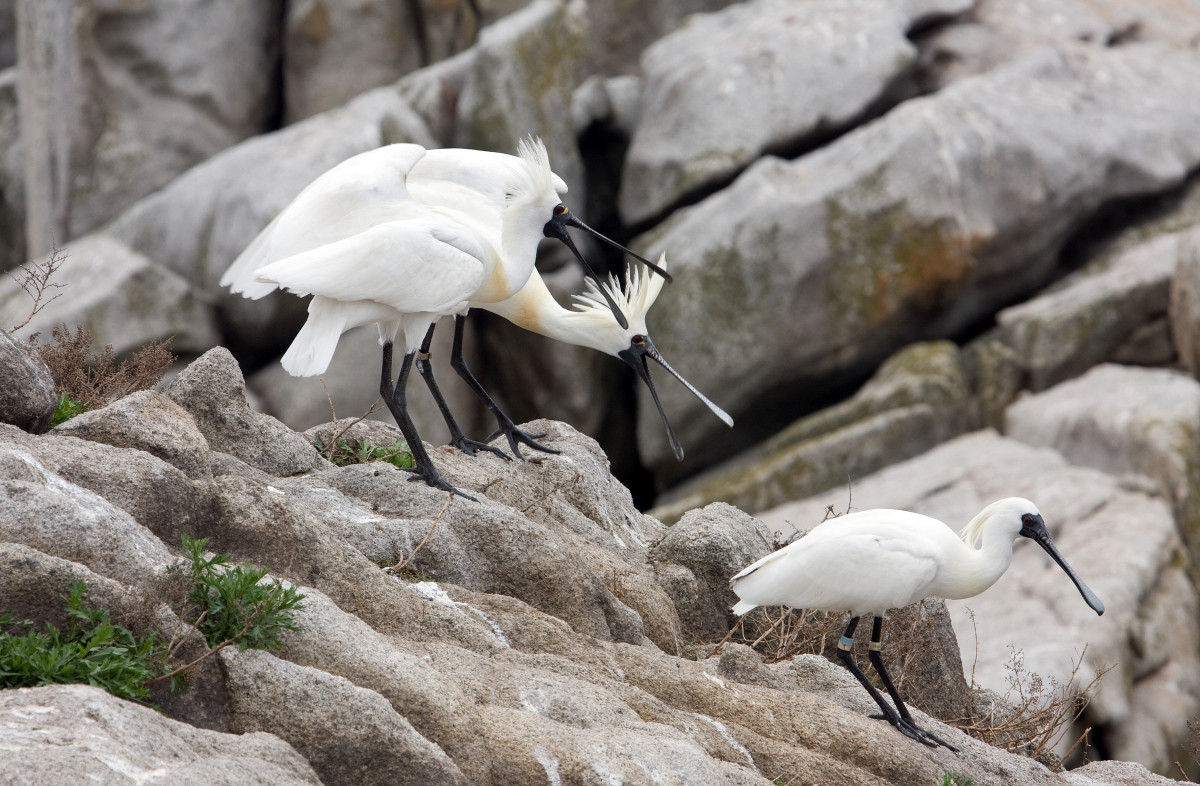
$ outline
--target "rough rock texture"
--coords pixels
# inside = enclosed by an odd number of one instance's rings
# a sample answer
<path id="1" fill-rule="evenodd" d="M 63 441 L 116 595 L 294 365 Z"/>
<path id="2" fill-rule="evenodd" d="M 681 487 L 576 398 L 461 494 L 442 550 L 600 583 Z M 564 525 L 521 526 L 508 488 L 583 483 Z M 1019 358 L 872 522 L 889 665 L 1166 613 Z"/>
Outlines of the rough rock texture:
<path id="1" fill-rule="evenodd" d="M 69 436 L 123 448 L 135 448 L 151 454 L 174 466 L 194 481 L 210 478 L 208 444 L 190 414 L 173 400 L 156 391 L 146 390 L 133 393 L 99 409 L 81 413 L 55 428 L 55 435 Z"/>
<path id="2" fill-rule="evenodd" d="M 1097 470 L 1069 465 L 1059 454 L 983 431 L 957 438 L 919 457 L 854 482 L 853 503 L 856 509 L 897 508 L 933 515 L 957 530 L 988 503 L 1005 496 L 1023 496 L 1037 503 L 1062 554 L 1107 606 L 1104 617 L 1094 615 L 1059 568 L 1037 548 L 1026 544 L 1014 550 L 1012 566 L 994 586 L 976 597 L 947 603 L 958 633 L 963 663 L 971 663 L 977 684 L 1005 693 L 1011 646 L 1023 652 L 1026 671 L 1081 688 L 1103 667 L 1117 666 L 1103 681 L 1084 718 L 1110 746 L 1141 738 L 1135 729 L 1170 727 L 1177 743 L 1185 733 L 1194 698 L 1172 702 L 1173 718 L 1164 724 L 1162 707 L 1152 709 L 1141 695 L 1143 690 L 1158 692 L 1165 677 L 1181 696 L 1200 697 L 1187 674 L 1196 674 L 1197 643 L 1186 643 L 1188 633 L 1154 621 L 1158 612 L 1145 600 L 1175 586 L 1186 578 L 1182 565 L 1182 545 L 1168 504 L 1145 493 L 1146 484 L 1126 483 Z M 837 489 L 759 514 L 765 524 L 788 532 L 820 522 L 827 504 L 844 505 L 845 490 Z M 1149 629 L 1172 643 L 1150 652 L 1144 649 Z M 1149 752 L 1132 745 L 1113 753 L 1119 759 Z M 1194 593 L 1178 599 L 1188 615 L 1198 606 Z M 1070 680 L 1073 667 L 1082 654 L 1082 663 L 1075 681 Z"/>
<path id="3" fill-rule="evenodd" d="M 734 507 L 723 503 L 713 503 L 700 510 L 693 510 L 681 518 L 654 547 L 652 553 L 660 580 L 673 600 L 685 633 L 693 640 L 703 641 L 721 640 L 735 619 L 730 610 L 737 598 L 728 586 L 729 578 L 744 567 L 769 553 L 772 545 L 772 535 L 761 523 Z"/>
<path id="4" fill-rule="evenodd" d="M 233 699 L 233 722 L 239 733 L 268 732 L 283 738 L 308 760 L 324 783 L 369 784 L 466 784 L 464 776 L 441 749 L 423 737 L 376 692 L 354 685 L 350 680 L 307 667 L 294 665 L 261 651 L 240 652 L 228 647 L 219 655 Z"/>
<path id="5" fill-rule="evenodd" d="M 0 443 L 11 449 L 25 452 L 48 471 L 99 496 L 127 513 L 163 540 L 176 547 L 182 534 L 192 534 L 201 527 L 206 515 L 207 487 L 192 483 L 181 470 L 144 450 L 92 443 L 72 436 L 58 436 L 58 432 L 36 439 L 8 431 L 0 431 Z"/>
<path id="6" fill-rule="evenodd" d="M 315 448 L 300 436 L 272 417 L 251 410 L 245 399 L 245 384 L 236 361 L 226 348 L 219 347 L 208 352 L 189 366 L 165 388 L 165 394 L 190 413 L 212 449 L 229 453 L 259 469 L 281 477 L 313 469 L 317 459 Z"/>
<path id="7" fill-rule="evenodd" d="M 801 389 L 811 396 L 835 381 L 859 374 L 914 338 L 950 334 L 1044 283 L 1054 268 L 1055 256 L 1072 231 L 1107 201 L 1175 187 L 1200 160 L 1200 139 L 1190 131 L 1200 120 L 1200 68 L 1192 56 L 1161 46 L 1141 45 L 1102 50 L 1081 46 L 1043 48 L 1018 61 L 925 98 L 910 100 L 881 118 L 792 163 L 764 157 L 730 187 L 673 217 L 637 242 L 651 257 L 667 249 L 675 265 L 676 283 L 664 291 L 648 321 L 657 346 L 702 390 L 713 391 L 739 423 L 759 421 Z M 720 426 L 682 388 L 662 386 L 664 405 L 678 421 L 680 440 L 691 449 L 684 473 L 730 450 L 729 440 L 717 438 Z M 654 419 L 653 405 L 645 398 L 639 407 L 639 440 L 643 458 L 664 480 L 679 472 Z M 747 319 L 746 314 L 788 314 L 788 319 Z"/>
<path id="8" fill-rule="evenodd" d="M 852 398 L 792 423 L 757 449 L 664 494 L 651 514 L 670 524 L 690 509 L 721 499 L 751 512 L 767 509 L 914 456 L 964 431 L 968 418 L 968 395 L 958 349 L 948 341 L 910 345 L 885 362 L 874 375 Z"/>
<path id="9" fill-rule="evenodd" d="M 733 5 L 721 12 L 694 16 L 677 31 L 660 39 L 644 53 L 641 64 L 645 80 L 642 103 L 645 108 L 632 136 L 622 178 L 619 206 L 625 222 L 636 225 L 658 214 L 684 196 L 730 179 L 766 151 L 803 148 L 820 136 L 832 136 L 872 111 L 878 111 L 906 97 L 918 51 L 905 35 L 915 24 L 968 10 L 972 0 L 919 0 L 897 3 L 886 0 L 823 1 L 798 4 L 784 0 L 757 0 Z"/>
<path id="10" fill-rule="evenodd" d="M 62 297 L 47 303 L 19 333 L 24 338 L 38 332 L 46 342 L 54 327 L 64 324 L 73 332 L 76 325 L 91 330 L 95 349 L 111 345 L 119 357 L 150 343 L 172 338 L 171 350 L 177 353 L 200 353 L 220 343 L 220 334 L 211 305 L 183 278 L 119 241 L 103 235 L 90 235 L 62 248 L 65 260 L 52 280 L 63 286 Z M 15 279 L 5 276 L 0 282 L 0 314 L 28 308 L 29 298 Z"/>
<path id="11" fill-rule="evenodd" d="M 21 444 L 27 435 L 11 427 L 0 425 L 0 435 L 11 436 L 16 444 L 6 439 L 0 449 L 0 540 L 22 543 L 51 554 L 84 564 L 97 573 L 134 586 L 150 584 L 170 563 L 170 553 L 150 530 L 126 512 L 93 491 L 71 482 L 49 469 Z"/>
<path id="12" fill-rule="evenodd" d="M 157 781 L 196 786 L 211 784 L 313 785 L 322 783 L 309 765 L 290 745 L 272 734 L 261 733 L 232 735 L 203 730 L 165 717 L 151 709 L 115 698 L 99 688 L 81 685 L 56 685 L 43 687 L 0 691 L 0 728 L 4 728 L 4 746 L 0 753 L 0 782 L 41 786 L 62 783 L 65 773 L 86 782 L 104 784 L 133 784 Z"/>
<path id="13" fill-rule="evenodd" d="M 1156 325 L 1165 333 L 1169 286 L 1176 269 L 1181 244 L 1186 242 L 1187 234 L 1172 233 L 1140 244 L 1119 255 L 1103 271 L 1076 277 L 1070 282 L 1018 305 L 1000 311 L 997 316 L 1001 338 L 1023 360 L 1031 389 L 1042 390 L 1079 374 L 1096 364 L 1110 359 L 1135 337 L 1137 330 Z M 1166 365 L 1172 361 L 1170 343 L 1166 340 L 1167 357 L 1143 353 L 1140 362 L 1146 365 Z"/>
<path id="14" fill-rule="evenodd" d="M 724 614 L 724 575 L 766 550 L 757 522 L 724 505 L 698 512 L 671 532 L 636 510 L 594 441 L 561 424 L 543 420 L 528 424 L 562 453 L 523 463 L 435 450 L 435 460 L 449 481 L 480 498 L 478 503 L 451 497 L 381 463 L 336 468 L 319 461 L 310 475 L 279 477 L 292 467 L 255 467 L 228 453 L 244 442 L 278 444 L 281 426 L 267 419 L 246 418 L 232 437 L 207 426 L 202 412 L 224 413 L 241 394 L 236 365 L 220 349 L 193 363 L 170 387 L 206 436 L 212 480 L 193 481 L 170 464 L 141 450 L 0 426 L 0 527 L 0 590 L 17 612 L 39 622 L 62 619 L 56 597 L 73 577 L 90 581 L 89 599 L 169 637 L 182 622 L 153 601 L 157 575 L 172 558 L 156 535 L 175 536 L 161 520 L 152 531 L 116 504 L 151 522 L 158 514 L 121 482 L 97 483 L 87 463 L 144 474 L 144 494 L 203 489 L 204 514 L 190 526 L 216 550 L 267 569 L 308 595 L 297 632 L 287 634 L 278 655 L 224 650 L 194 691 L 162 704 L 171 716 L 225 729 L 271 729 L 293 744 L 325 782 L 517 783 L 666 778 L 693 784 L 767 784 L 779 773 L 800 772 L 822 781 L 872 784 L 937 782 L 948 770 L 1007 784 L 1053 784 L 1060 779 L 1035 762 L 998 751 L 916 711 L 918 721 L 962 749 L 958 754 L 918 746 L 869 716 L 874 705 L 843 669 L 817 657 L 767 665 L 749 648 L 732 646 L 719 656 L 697 661 L 678 656 L 691 637 L 679 620 L 667 570 L 690 572 L 695 598 L 708 594 L 707 611 Z M 1174 532 L 1169 521 L 1166 532 L 1142 532 L 1137 546 L 1109 544 L 1089 530 L 1093 551 L 1060 532 L 1064 551 L 1089 578 L 1099 551 L 1121 554 L 1118 574 L 1092 580 L 1121 625 L 1092 647 L 1101 654 L 1129 646 L 1147 654 L 1128 658 L 1132 700 L 1104 702 L 1108 717 L 1150 718 L 1160 728 L 1173 728 L 1175 704 L 1153 699 L 1198 672 L 1182 660 L 1186 643 L 1163 632 L 1197 614 L 1180 594 L 1187 577 L 1160 569 L 1158 555 Z M 125 725 L 120 741 L 65 737 L 55 755 L 143 761 L 127 751 L 162 742 L 153 730 Z M 1021 455 L 1004 466 L 1030 467 L 1082 506 L 1095 500 L 1080 491 L 1097 473 L 1067 477 Z M 20 782 L 39 782 L 41 762 L 4 751 L 0 771 Z M 278 762 L 239 761 L 241 781 L 287 782 Z M 147 431 L 184 429 L 190 415 L 166 405 L 152 410 L 166 422 Z M 348 433 L 384 442 L 396 432 L 387 423 L 361 422 Z M 1134 588 L 1154 570 L 1163 575 L 1147 606 Z M 962 668 L 932 657 L 930 684 Z M 1134 498 L 1158 520 L 1145 496 L 1103 489 L 1123 502 Z M 1131 748 L 1154 741 L 1148 731 L 1121 743 Z M 198 407 L 200 387 L 212 392 L 214 406 Z M 76 477 L 95 483 L 94 493 L 68 481 Z M 1061 598 L 1064 620 L 1079 605 Z M 1137 769 L 1132 782 L 1151 782 Z M 87 705 L 72 716 L 86 722 Z"/>
<path id="15" fill-rule="evenodd" d="M 21 264 L 27 259 L 25 239 L 25 193 L 23 171 L 23 148 L 19 134 L 19 119 L 17 103 L 17 73 L 15 68 L 7 67 L 0 71 L 0 270 L 7 270 Z"/>
<path id="16" fill-rule="evenodd" d="M 935 30 L 922 41 L 922 57 L 927 87 L 933 91 L 960 79 L 985 72 L 1022 55 L 1039 46 L 1063 41 L 1081 42 L 1100 47 L 1143 41 L 1161 41 L 1183 48 L 1193 45 L 1200 30 L 1200 9 L 1192 2 L 1124 0 L 976 0 L 972 12 L 954 23 Z"/>
<path id="17" fill-rule="evenodd" d="M 515 140 L 533 133 L 545 142 L 554 171 L 571 187 L 572 200 L 582 203 L 584 180 L 570 109 L 572 94 L 581 81 L 588 47 L 586 13 L 587 4 L 578 0 L 534 0 L 524 9 L 483 30 L 457 97 L 454 146 L 514 153 Z"/>
<path id="18" fill-rule="evenodd" d="M 0 423 L 7 423 L 33 433 L 40 432 L 50 425 L 57 405 L 56 384 L 46 364 L 22 342 L 15 341 L 7 332 L 0 330 L 0 387 Z"/>
<path id="19" fill-rule="evenodd" d="M 24 145 L 30 255 L 47 254 L 52 238 L 62 243 L 94 228 L 193 165 L 240 140 L 265 129 L 271 109 L 271 66 L 277 51 L 277 33 L 271 28 L 279 13 L 279 0 L 260 1 L 233 14 L 225 3 L 169 0 L 152 4 L 62 0 L 19 0 L 18 28 L 21 56 L 19 83 L 21 137 L 42 143 Z"/>

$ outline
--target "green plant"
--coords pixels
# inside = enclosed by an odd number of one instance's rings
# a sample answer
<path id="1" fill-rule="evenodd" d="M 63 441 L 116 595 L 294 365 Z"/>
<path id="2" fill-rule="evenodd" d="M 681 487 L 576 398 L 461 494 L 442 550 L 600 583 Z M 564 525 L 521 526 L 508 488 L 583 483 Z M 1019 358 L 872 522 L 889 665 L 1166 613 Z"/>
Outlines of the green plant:
<path id="1" fill-rule="evenodd" d="M 328 445 L 319 439 L 314 443 L 319 452 L 332 463 L 338 466 L 367 463 L 374 461 L 383 461 L 401 469 L 415 467 L 415 460 L 406 442 L 402 439 L 396 439 L 391 446 L 376 446 L 364 439 L 344 440 L 334 438 Z"/>
<path id="2" fill-rule="evenodd" d="M 52 426 L 57 426 L 83 412 L 87 411 L 87 407 L 79 400 L 71 397 L 64 392 L 59 394 L 57 406 L 52 419 Z"/>
<path id="3" fill-rule="evenodd" d="M 965 776 L 956 776 L 947 770 L 944 774 L 941 786 L 972 786 L 973 782 L 973 779 Z"/>
<path id="4" fill-rule="evenodd" d="M 228 555 L 206 553 L 207 538 L 195 540 L 185 535 L 182 540 L 188 563 L 185 568 L 192 587 L 187 597 L 191 617 L 196 619 L 195 627 L 202 633 L 213 650 L 235 643 L 243 650 L 249 648 L 276 649 L 281 646 L 280 635 L 286 630 L 300 630 L 290 612 L 302 609 L 304 596 L 293 587 L 285 586 L 277 579 L 270 583 L 261 582 L 269 571 L 255 568 L 248 563 L 230 568 Z"/>
<path id="5" fill-rule="evenodd" d="M 150 681 L 161 671 L 166 660 L 166 647 L 157 643 L 153 633 L 138 637 L 124 627 L 111 622 L 107 611 L 90 608 L 83 599 L 87 584 L 79 580 L 72 582 L 66 595 L 69 626 L 64 632 L 47 622 L 45 634 L 32 630 L 20 635 L 4 629 L 32 627 L 33 622 L 18 622 L 9 614 L 0 615 L 0 688 L 33 687 L 51 684 L 86 684 L 100 687 L 119 697 L 152 706 L 148 701 Z"/>

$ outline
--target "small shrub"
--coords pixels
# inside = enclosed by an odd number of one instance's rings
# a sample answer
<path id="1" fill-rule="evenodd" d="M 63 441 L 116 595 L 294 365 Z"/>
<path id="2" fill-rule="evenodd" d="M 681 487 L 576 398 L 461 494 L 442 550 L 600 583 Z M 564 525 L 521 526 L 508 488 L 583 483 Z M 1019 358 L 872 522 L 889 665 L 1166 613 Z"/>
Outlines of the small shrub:
<path id="1" fill-rule="evenodd" d="M 166 661 L 166 647 L 157 643 L 153 632 L 139 638 L 127 629 L 110 621 L 108 612 L 88 607 L 83 598 L 87 584 L 77 580 L 70 585 L 68 595 L 64 596 L 70 621 L 67 630 L 61 631 L 48 622 L 45 633 L 30 630 L 22 635 L 9 631 L 33 626 L 29 621 L 18 622 L 9 614 L 0 615 L 0 688 L 34 687 L 52 684 L 86 684 L 100 687 L 119 697 L 151 706 L 148 701 L 150 681 L 161 672 Z"/>
<path id="2" fill-rule="evenodd" d="M 346 440 L 333 438 L 327 445 L 319 438 L 314 444 L 322 456 L 337 466 L 344 466 L 382 461 L 401 469 L 415 467 L 415 461 L 407 443 L 402 439 L 397 439 L 390 447 L 376 446 L 367 440 Z"/>
<path id="3" fill-rule="evenodd" d="M 83 412 L 87 409 L 82 402 L 77 399 L 71 398 L 67 393 L 59 393 L 58 402 L 52 418 L 52 426 L 57 426 Z"/>
<path id="4" fill-rule="evenodd" d="M 213 650 L 236 643 L 240 649 L 257 648 L 272 650 L 281 647 L 280 635 L 286 630 L 300 630 L 290 612 L 302 609 L 304 596 L 293 587 L 286 587 L 277 579 L 271 584 L 260 583 L 269 571 L 255 568 L 248 563 L 230 568 L 228 555 L 206 554 L 207 538 L 196 540 L 183 536 L 183 544 L 187 557 L 186 571 L 192 587 L 187 597 L 185 618 L 197 620 L 196 626 Z"/>
<path id="5" fill-rule="evenodd" d="M 170 339 L 143 347 L 132 354 L 129 359 L 118 363 L 111 344 L 95 357 L 91 356 L 93 335 L 80 325 L 73 334 L 64 324 L 52 329 L 52 343 L 37 345 L 38 333 L 32 336 L 29 341 L 50 370 L 57 384 L 62 409 L 63 396 L 76 402 L 81 411 L 98 408 L 131 393 L 153 387 L 160 379 L 175 358 L 168 350 Z"/>

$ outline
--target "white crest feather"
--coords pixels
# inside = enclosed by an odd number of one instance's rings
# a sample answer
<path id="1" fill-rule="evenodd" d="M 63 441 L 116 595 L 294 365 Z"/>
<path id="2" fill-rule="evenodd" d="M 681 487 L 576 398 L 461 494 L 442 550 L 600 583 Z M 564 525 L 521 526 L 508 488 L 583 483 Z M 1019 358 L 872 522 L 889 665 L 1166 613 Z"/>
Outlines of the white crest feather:
<path id="1" fill-rule="evenodd" d="M 539 138 L 531 136 L 518 141 L 518 155 L 522 164 L 517 181 L 508 195 L 508 202 L 519 202 L 539 197 L 554 189 L 554 176 L 550 166 L 548 154 L 544 144 Z"/>
<path id="2" fill-rule="evenodd" d="M 610 274 L 607 280 L 602 285 L 625 315 L 632 325 L 636 324 L 644 326 L 645 317 L 661 291 L 666 280 L 639 264 L 631 264 L 628 270 L 626 287 L 622 288 L 616 277 Z M 574 296 L 573 300 L 579 311 L 601 312 L 614 322 L 609 307 L 596 283 L 590 278 L 585 280 L 585 291 Z M 656 262 L 661 268 L 666 268 L 666 255 L 664 251 Z"/>

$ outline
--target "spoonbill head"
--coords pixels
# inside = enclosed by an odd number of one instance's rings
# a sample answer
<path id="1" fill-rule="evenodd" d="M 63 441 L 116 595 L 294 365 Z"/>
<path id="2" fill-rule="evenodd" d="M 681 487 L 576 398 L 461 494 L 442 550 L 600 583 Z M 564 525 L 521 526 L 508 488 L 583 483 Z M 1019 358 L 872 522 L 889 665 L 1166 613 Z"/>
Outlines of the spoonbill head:
<path id="1" fill-rule="evenodd" d="M 778 605 L 817 610 L 851 612 L 852 617 L 838 648 L 838 656 L 878 703 L 885 718 L 906 735 L 930 745 L 953 747 L 916 726 L 885 670 L 881 653 L 882 620 L 887 609 L 901 607 L 928 597 L 960 599 L 976 596 L 994 584 L 1011 565 L 1013 541 L 1022 536 L 1038 544 L 1064 571 L 1092 610 L 1103 615 L 1104 605 L 1066 561 L 1053 542 L 1037 507 L 1027 499 L 1012 497 L 989 504 L 957 534 L 937 519 L 905 511 L 884 509 L 857 512 L 822 522 L 803 537 L 747 567 L 731 579 L 731 587 L 741 600 L 732 608 L 739 616 L 760 605 Z M 850 651 L 859 617 L 866 614 L 875 616 L 869 657 L 897 707 L 890 707 L 853 661 Z"/>
<path id="2" fill-rule="evenodd" d="M 663 422 L 677 459 L 682 460 L 684 453 L 660 401 L 649 372 L 647 359 L 653 359 L 697 397 L 719 418 L 729 426 L 733 426 L 733 419 L 672 368 L 653 344 L 646 325 L 646 318 L 664 285 L 665 278 L 648 273 L 636 265 L 630 265 L 624 287 L 613 275 L 598 285 L 590 279 L 586 280 L 584 292 L 573 296 L 573 309 L 565 309 L 557 303 L 536 271 L 531 275 L 524 288 L 513 297 L 498 303 L 471 303 L 497 314 L 524 328 L 557 340 L 594 349 L 620 359 L 634 369 L 649 389 Z M 610 301 L 628 317 L 627 324 L 621 325 L 611 316 Z M 666 271 L 667 263 L 664 252 L 653 269 Z"/>

